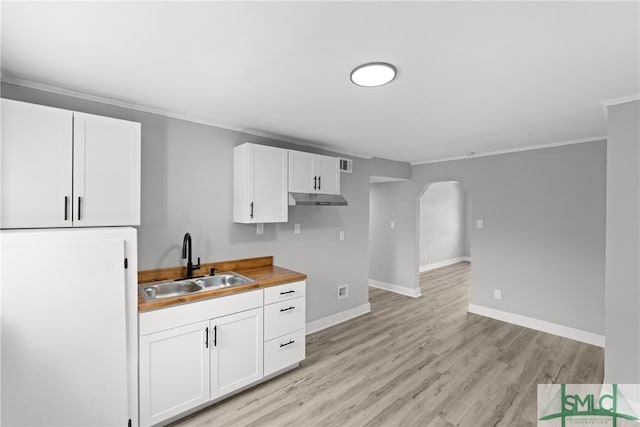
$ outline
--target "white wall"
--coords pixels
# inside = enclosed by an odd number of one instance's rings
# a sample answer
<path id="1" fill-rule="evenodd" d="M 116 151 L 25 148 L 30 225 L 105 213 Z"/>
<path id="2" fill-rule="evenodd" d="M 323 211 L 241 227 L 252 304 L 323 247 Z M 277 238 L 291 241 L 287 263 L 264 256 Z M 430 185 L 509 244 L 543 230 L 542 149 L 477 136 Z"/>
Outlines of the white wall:
<path id="1" fill-rule="evenodd" d="M 530 151 L 413 166 L 411 182 L 381 184 L 376 197 L 381 210 L 377 215 L 396 220 L 396 230 L 393 236 L 385 241 L 387 253 L 394 255 L 390 258 L 376 257 L 377 270 L 388 273 L 387 282 L 418 289 L 418 200 L 425 186 L 431 182 L 458 181 L 471 196 L 473 223 L 478 219 L 484 219 L 484 230 L 470 229 L 473 266 L 471 274 L 471 303 L 598 334 L 604 334 L 604 282 L 606 142 L 601 141 Z M 493 299 L 493 289 L 502 289 L 502 301 Z"/>
<path id="2" fill-rule="evenodd" d="M 466 225 L 467 219 L 465 193 L 458 182 L 438 182 L 430 184 L 425 192 L 420 198 L 420 245 L 419 258 L 421 268 L 468 256 L 468 250 L 466 234 Z"/>
<path id="3" fill-rule="evenodd" d="M 640 384 L 640 100 L 611 106 L 608 109 L 607 181 L 606 294 L 606 325 L 605 378 L 607 382 L 616 383 Z M 640 402 L 640 395 L 631 396 L 636 402 Z"/>

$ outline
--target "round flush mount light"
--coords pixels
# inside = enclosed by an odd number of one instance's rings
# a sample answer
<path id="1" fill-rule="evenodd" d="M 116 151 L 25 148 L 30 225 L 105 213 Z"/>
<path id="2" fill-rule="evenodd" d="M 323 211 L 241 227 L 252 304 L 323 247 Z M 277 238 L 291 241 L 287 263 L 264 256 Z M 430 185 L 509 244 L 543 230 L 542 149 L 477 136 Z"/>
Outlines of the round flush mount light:
<path id="1" fill-rule="evenodd" d="M 351 73 L 351 81 L 356 85 L 364 87 L 378 87 L 389 83 L 394 80 L 397 74 L 396 68 L 392 64 L 381 62 L 370 62 L 356 67 Z"/>

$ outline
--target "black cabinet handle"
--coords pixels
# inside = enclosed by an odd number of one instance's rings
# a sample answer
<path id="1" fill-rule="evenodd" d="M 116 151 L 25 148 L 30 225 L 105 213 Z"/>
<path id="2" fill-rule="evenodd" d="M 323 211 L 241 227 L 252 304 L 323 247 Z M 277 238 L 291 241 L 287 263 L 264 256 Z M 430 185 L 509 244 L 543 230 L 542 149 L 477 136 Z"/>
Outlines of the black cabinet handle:
<path id="1" fill-rule="evenodd" d="M 80 196 L 78 198 L 78 220 L 81 220 L 81 200 L 82 200 Z"/>
<path id="2" fill-rule="evenodd" d="M 214 332 L 213 345 L 215 348 L 217 345 L 217 324 L 213 329 Z"/>
<path id="3" fill-rule="evenodd" d="M 289 342 L 282 344 L 280 344 L 280 346 L 281 348 L 292 344 L 296 342 L 294 340 L 290 340 Z"/>
<path id="4" fill-rule="evenodd" d="M 65 196 L 64 201 L 64 220 L 67 221 L 68 219 L 68 196 Z"/>
<path id="5" fill-rule="evenodd" d="M 254 202 L 251 202 L 250 207 L 250 218 L 253 219 L 254 217 Z"/>
<path id="6" fill-rule="evenodd" d="M 290 294 L 295 292 L 295 290 L 290 290 L 288 291 L 280 292 L 280 295 Z"/>
<path id="7" fill-rule="evenodd" d="M 280 309 L 280 312 L 283 312 L 295 309 L 295 307 L 293 306 L 289 306 L 291 307 L 285 308 Z"/>
<path id="8" fill-rule="evenodd" d="M 321 190 L 321 176 L 319 176 L 318 179 L 318 190 Z"/>
<path id="9" fill-rule="evenodd" d="M 209 348 L 209 330 L 208 326 L 205 330 L 206 337 L 205 340 L 205 344 L 206 348 Z"/>
<path id="10" fill-rule="evenodd" d="M 313 187 L 315 191 L 317 188 L 317 176 L 314 176 L 314 187 Z"/>

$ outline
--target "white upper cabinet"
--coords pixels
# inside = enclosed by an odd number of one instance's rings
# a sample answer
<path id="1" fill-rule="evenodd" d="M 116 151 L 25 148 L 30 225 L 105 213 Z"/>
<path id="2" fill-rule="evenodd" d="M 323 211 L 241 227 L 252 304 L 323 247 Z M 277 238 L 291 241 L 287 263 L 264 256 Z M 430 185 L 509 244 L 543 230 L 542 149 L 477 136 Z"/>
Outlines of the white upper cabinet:
<path id="1" fill-rule="evenodd" d="M 1 171 L 1 183 L 0 228 L 55 227 L 71 227 L 72 171 L 72 137 L 73 115 L 71 111 L 2 99 L 1 147 L 0 151 Z"/>
<path id="2" fill-rule="evenodd" d="M 74 226 L 103 226 L 140 225 L 140 145 L 141 131 L 139 123 L 80 113 L 74 113 L 74 215 Z"/>
<path id="3" fill-rule="evenodd" d="M 10 100 L 2 99 L 1 215 L 0 228 L 23 228 L 140 225 L 140 169 L 141 127 L 138 123 L 86 114 Z"/>
<path id="4" fill-rule="evenodd" d="M 234 148 L 234 175 L 233 184 L 234 190 L 233 221 L 239 223 L 260 223 L 287 222 L 288 216 L 287 165 L 287 150 L 250 143 L 246 143 Z"/>
<path id="5" fill-rule="evenodd" d="M 339 159 L 335 157 L 326 156 L 291 150 L 289 150 L 289 191 L 301 193 L 340 194 L 340 182 Z"/>

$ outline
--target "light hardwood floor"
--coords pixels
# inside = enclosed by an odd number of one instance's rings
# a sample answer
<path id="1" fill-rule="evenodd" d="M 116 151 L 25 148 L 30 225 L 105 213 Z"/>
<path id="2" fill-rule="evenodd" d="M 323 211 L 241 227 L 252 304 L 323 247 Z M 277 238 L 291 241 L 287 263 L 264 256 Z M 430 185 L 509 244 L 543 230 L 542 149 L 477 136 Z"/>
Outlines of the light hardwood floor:
<path id="1" fill-rule="evenodd" d="M 464 262 L 420 274 L 422 297 L 414 299 L 374 288 L 370 289 L 371 313 L 307 336 L 307 357 L 299 368 L 217 404 L 178 422 L 176 426 L 388 426 L 534 426 L 536 422 L 536 383 L 601 383 L 603 379 L 603 349 L 468 313 L 470 264 Z"/>

